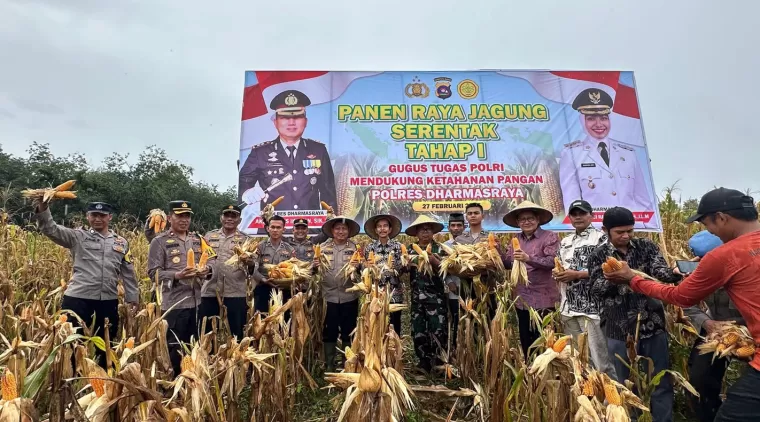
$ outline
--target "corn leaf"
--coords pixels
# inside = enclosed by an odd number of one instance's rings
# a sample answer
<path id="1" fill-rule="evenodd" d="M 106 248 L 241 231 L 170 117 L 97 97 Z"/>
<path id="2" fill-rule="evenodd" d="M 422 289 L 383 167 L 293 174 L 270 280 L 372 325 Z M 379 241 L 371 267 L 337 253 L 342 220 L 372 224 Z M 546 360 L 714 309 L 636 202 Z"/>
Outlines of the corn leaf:
<path id="1" fill-rule="evenodd" d="M 106 352 L 106 347 L 105 342 L 101 337 L 97 336 L 93 336 L 88 339 L 88 341 L 92 342 L 96 347 L 102 351 Z"/>
<path id="2" fill-rule="evenodd" d="M 61 346 L 68 344 L 80 339 L 85 339 L 86 337 L 79 334 L 72 334 L 67 337 L 62 344 L 54 347 L 50 354 L 39 368 L 26 377 L 22 394 L 22 397 L 27 398 L 32 398 L 36 396 L 42 386 L 46 384 L 50 368 L 55 358 L 57 353 Z"/>

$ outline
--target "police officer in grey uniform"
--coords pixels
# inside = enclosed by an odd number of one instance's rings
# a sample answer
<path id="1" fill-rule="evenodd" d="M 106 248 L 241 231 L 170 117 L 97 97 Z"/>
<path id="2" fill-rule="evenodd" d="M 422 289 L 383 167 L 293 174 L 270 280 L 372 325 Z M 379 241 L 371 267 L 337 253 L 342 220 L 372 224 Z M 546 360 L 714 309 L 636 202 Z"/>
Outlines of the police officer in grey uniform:
<path id="1" fill-rule="evenodd" d="M 307 123 L 305 107 L 310 105 L 310 99 L 300 91 L 287 90 L 274 97 L 270 104 L 270 109 L 275 110 L 274 123 L 279 135 L 276 139 L 253 146 L 239 173 L 239 193 L 241 198 L 256 214 L 266 205 L 283 195 L 285 200 L 276 207 L 281 210 L 321 210 L 320 201 L 324 201 L 332 207 L 337 207 L 335 181 L 329 154 L 325 145 L 320 142 L 302 137 Z M 287 177 L 293 178 L 267 191 L 271 187 Z"/>
<path id="2" fill-rule="evenodd" d="M 90 229 L 72 229 L 56 224 L 46 203 L 38 204 L 36 211 L 36 218 L 40 224 L 41 231 L 55 243 L 71 250 L 73 259 L 73 275 L 64 292 L 61 308 L 73 312 L 79 316 L 87 326 L 91 326 L 94 318 L 95 335 L 105 338 L 105 318 L 109 320 L 108 334 L 111 340 L 116 340 L 119 321 L 117 288 L 119 278 L 123 283 L 126 302 L 132 305 L 133 312 L 139 301 L 139 290 L 134 271 L 129 245 L 126 239 L 109 230 L 109 223 L 112 219 L 113 207 L 105 202 L 95 202 L 88 205 L 86 216 Z M 96 355 L 100 365 L 105 366 L 105 354 L 98 349 Z"/>
<path id="3" fill-rule="evenodd" d="M 267 264 L 278 264 L 288 260 L 296 256 L 295 248 L 283 238 L 285 222 L 284 218 L 278 215 L 274 215 L 268 222 L 267 228 L 269 233 L 269 237 L 258 245 L 258 260 L 253 277 L 258 284 L 254 290 L 254 310 L 267 314 L 271 291 L 275 287 L 270 283 L 267 270 L 263 266 Z M 290 289 L 283 289 L 283 303 L 287 302 L 291 297 Z M 289 313 L 286 313 L 286 318 L 288 318 Z"/>
<path id="4" fill-rule="evenodd" d="M 309 227 L 308 226 L 308 220 L 304 218 L 296 218 L 293 223 L 293 236 L 288 239 L 288 242 L 294 247 L 297 259 L 304 261 L 311 262 L 314 255 L 313 249 L 314 245 L 323 243 L 329 238 L 322 233 L 312 236 L 308 236 Z"/>
<path id="5" fill-rule="evenodd" d="M 579 198 L 589 202 L 602 209 L 618 206 L 626 207 L 635 212 L 653 212 L 654 208 L 637 155 L 637 147 L 608 137 L 612 125 L 609 118 L 613 105 L 612 97 L 601 89 L 592 88 L 581 91 L 571 106 L 580 113 L 581 124 L 586 134 L 584 138 L 564 145 L 561 153 L 560 166 L 560 182 L 566 210 L 570 208 L 570 204 Z"/>
<path id="6" fill-rule="evenodd" d="M 152 280 L 159 280 L 162 294 L 161 309 L 165 311 L 177 304 L 165 317 L 169 330 L 167 334 L 170 356 L 175 375 L 180 374 L 181 346 L 177 341 L 188 343 L 192 337 L 198 335 L 198 310 L 201 300 L 201 283 L 213 275 L 211 259 L 205 272 L 196 276 L 194 270 L 187 269 L 187 250 L 193 249 L 196 263 L 202 254 L 202 243 L 200 234 L 188 231 L 193 212 L 190 201 L 170 201 L 168 214 L 172 228 L 156 235 L 150 243 L 148 261 L 148 274 Z"/>
<path id="7" fill-rule="evenodd" d="M 232 334 L 239 340 L 243 338 L 243 331 L 247 318 L 247 289 L 249 274 L 249 268 L 234 267 L 223 264 L 234 255 L 234 246 L 240 246 L 247 240 L 248 236 L 237 229 L 240 222 L 241 208 L 237 205 L 231 204 L 222 208 L 220 220 L 222 224 L 221 228 L 208 232 L 204 237 L 209 246 L 214 249 L 217 255 L 216 259 L 218 263 L 214 276 L 203 284 L 201 291 L 201 297 L 200 322 L 207 317 L 206 328 L 207 332 L 211 330 L 211 323 L 210 318 L 220 316 L 220 307 L 218 297 L 223 299 L 227 320 Z"/>

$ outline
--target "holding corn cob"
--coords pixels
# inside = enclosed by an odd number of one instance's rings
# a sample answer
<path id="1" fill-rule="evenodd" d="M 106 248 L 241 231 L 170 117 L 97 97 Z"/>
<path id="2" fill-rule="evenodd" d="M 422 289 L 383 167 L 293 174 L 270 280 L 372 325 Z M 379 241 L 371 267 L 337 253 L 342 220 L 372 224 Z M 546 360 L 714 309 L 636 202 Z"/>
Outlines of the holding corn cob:
<path id="1" fill-rule="evenodd" d="M 522 251 L 517 236 L 511 239 L 514 259 L 510 275 L 510 285 L 514 287 L 521 283 L 525 285 L 529 285 L 529 281 L 527 272 L 527 268 L 524 262 L 518 258 L 525 255 Z"/>
<path id="2" fill-rule="evenodd" d="M 23 197 L 31 199 L 36 204 L 41 203 L 46 204 L 55 199 L 77 199 L 76 192 L 70 190 L 76 182 L 75 180 L 70 180 L 53 188 L 31 189 L 26 189 L 21 192 Z"/>

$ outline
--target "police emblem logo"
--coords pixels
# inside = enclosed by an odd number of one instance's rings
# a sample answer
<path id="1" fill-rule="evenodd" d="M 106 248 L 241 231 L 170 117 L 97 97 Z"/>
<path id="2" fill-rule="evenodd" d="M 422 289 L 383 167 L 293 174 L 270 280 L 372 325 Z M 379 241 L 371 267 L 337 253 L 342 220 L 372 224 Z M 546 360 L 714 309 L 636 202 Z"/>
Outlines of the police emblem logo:
<path id="1" fill-rule="evenodd" d="M 276 157 L 277 153 L 275 152 L 271 152 L 269 155 L 269 157 Z"/>
<path id="2" fill-rule="evenodd" d="M 296 96 L 292 93 L 291 93 L 284 99 L 284 103 L 288 106 L 294 106 L 298 104 L 298 100 Z"/>
<path id="3" fill-rule="evenodd" d="M 95 207 L 96 209 L 100 210 L 104 207 L 100 204 L 97 204 Z"/>
<path id="4" fill-rule="evenodd" d="M 181 206 L 182 208 L 186 208 L 188 207 L 187 203 L 182 203 Z"/>
<path id="5" fill-rule="evenodd" d="M 597 91 L 598 92 L 589 92 L 589 100 L 595 105 L 600 103 L 601 101 L 601 93 Z"/>
<path id="6" fill-rule="evenodd" d="M 429 96 L 430 90 L 428 86 L 424 83 L 416 76 L 411 83 L 407 84 L 404 91 L 406 96 L 410 98 L 416 97 L 417 98 L 425 98 Z"/>
<path id="7" fill-rule="evenodd" d="M 311 185 L 315 185 L 317 181 L 317 178 L 315 177 L 311 177 L 310 181 Z"/>
<path id="8" fill-rule="evenodd" d="M 473 99 L 479 94 L 479 86 L 473 81 L 469 79 L 465 79 L 459 83 L 457 87 L 457 91 L 461 98 L 468 100 Z"/>
<path id="9" fill-rule="evenodd" d="M 180 257 L 177 256 L 172 259 L 172 261 L 174 264 L 178 264 L 180 261 Z"/>
<path id="10" fill-rule="evenodd" d="M 452 79 L 447 77 L 439 77 L 434 79 L 436 88 L 435 92 L 436 96 L 442 99 L 446 99 L 452 97 L 451 85 Z"/>

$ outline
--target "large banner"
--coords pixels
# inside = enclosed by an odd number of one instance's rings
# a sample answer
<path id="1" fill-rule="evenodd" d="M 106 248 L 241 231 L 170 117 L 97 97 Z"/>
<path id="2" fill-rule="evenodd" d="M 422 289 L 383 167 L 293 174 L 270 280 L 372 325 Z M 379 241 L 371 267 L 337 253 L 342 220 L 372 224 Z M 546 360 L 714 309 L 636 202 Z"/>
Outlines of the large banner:
<path id="1" fill-rule="evenodd" d="M 275 211 L 291 226 L 294 218 L 306 218 L 311 228 L 319 229 L 327 217 L 322 202 L 334 207 L 335 214 L 353 218 L 362 225 L 366 219 L 381 212 L 397 215 L 405 226 L 424 213 L 446 224 L 450 212 L 463 211 L 467 203 L 479 202 L 485 210 L 484 229 L 491 231 L 517 231 L 501 222 L 504 214 L 526 199 L 549 209 L 555 218 L 543 228 L 551 230 L 572 230 L 566 211 L 571 202 L 583 198 L 594 207 L 594 224 L 599 227 L 604 210 L 620 205 L 634 212 L 639 230 L 661 231 L 661 224 L 632 72 L 602 71 L 572 72 L 538 71 L 382 72 L 250 71 L 246 73 L 240 144 L 239 197 L 245 205 L 241 229 L 248 233 L 263 233 L 260 212 L 265 205 L 283 196 Z"/>

